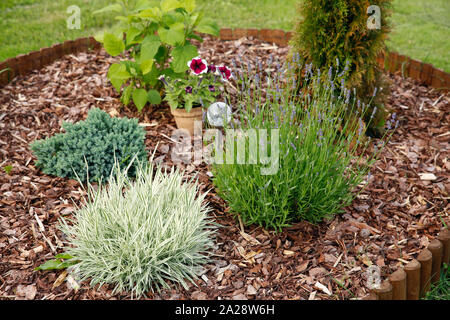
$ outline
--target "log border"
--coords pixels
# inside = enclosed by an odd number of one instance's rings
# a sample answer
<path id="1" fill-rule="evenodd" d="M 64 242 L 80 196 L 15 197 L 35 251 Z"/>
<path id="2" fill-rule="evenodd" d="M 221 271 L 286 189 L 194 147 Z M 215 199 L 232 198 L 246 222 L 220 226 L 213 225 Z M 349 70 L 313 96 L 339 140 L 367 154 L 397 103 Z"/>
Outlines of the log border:
<path id="1" fill-rule="evenodd" d="M 440 275 L 440 271 L 446 266 L 450 268 L 448 259 L 450 252 L 449 240 L 450 238 L 450 226 L 442 229 L 436 239 L 431 241 L 428 246 L 419 253 L 417 257 L 404 266 L 398 269 L 388 277 L 379 288 L 375 288 L 370 291 L 368 296 L 362 300 L 417 300 L 424 297 L 430 289 L 431 285 L 439 281 Z"/>
<path id="2" fill-rule="evenodd" d="M 33 70 L 38 70 L 68 54 L 83 52 L 88 50 L 101 48 L 101 44 L 92 37 L 86 37 L 74 40 L 70 40 L 45 48 L 25 54 L 18 55 L 17 57 L 10 58 L 0 63 L 0 87 L 10 83 L 15 76 L 28 74 Z M 450 74 L 430 64 L 419 61 L 394 52 L 389 52 L 379 56 L 377 60 L 380 67 L 389 72 L 399 74 L 404 77 L 409 77 L 429 86 L 433 88 L 448 92 L 450 88 Z M 246 37 L 276 44 L 280 46 L 287 46 L 292 37 L 292 32 L 287 32 L 277 29 L 259 29 L 221 28 L 219 38 L 224 41 L 231 40 L 237 40 L 241 38 Z"/>
<path id="3" fill-rule="evenodd" d="M 52 47 L 42 48 L 38 51 L 33 51 L 27 54 L 21 54 L 13 58 L 6 59 L 5 61 L 0 62 L 0 88 L 6 85 L 10 82 L 17 76 L 22 76 L 27 74 L 34 70 L 39 70 L 57 60 L 68 54 L 73 54 L 90 50 L 96 50 L 101 48 L 101 43 L 97 42 L 93 37 L 85 37 L 83 38 L 79 38 L 75 40 L 69 40 L 62 43 L 52 45 Z"/>

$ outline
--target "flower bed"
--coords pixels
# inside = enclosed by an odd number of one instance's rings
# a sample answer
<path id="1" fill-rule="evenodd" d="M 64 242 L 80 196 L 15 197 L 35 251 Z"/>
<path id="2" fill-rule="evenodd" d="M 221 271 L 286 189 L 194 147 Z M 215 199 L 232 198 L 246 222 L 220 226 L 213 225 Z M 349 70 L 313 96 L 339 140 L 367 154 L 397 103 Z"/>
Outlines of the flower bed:
<path id="1" fill-rule="evenodd" d="M 379 266 L 385 276 L 410 260 L 436 236 L 441 226 L 441 218 L 448 223 L 449 164 L 445 157 L 449 147 L 446 131 L 450 118 L 445 112 L 450 97 L 398 77 L 392 77 L 395 83 L 389 105 L 400 120 L 400 127 L 376 164 L 368 187 L 343 214 L 316 226 L 303 222 L 294 225 L 277 234 L 255 227 L 243 228 L 235 223 L 223 201 L 212 192 L 207 197 L 213 210 L 212 215 L 224 228 L 219 229 L 219 242 L 214 251 L 218 256 L 216 263 L 207 265 L 201 278 L 187 290 L 175 285 L 169 290 L 154 294 L 149 293 L 149 298 L 234 299 L 330 299 L 359 298 L 367 295 L 365 272 L 370 264 Z M 77 121 L 84 119 L 89 109 L 96 106 L 115 116 L 138 117 L 146 132 L 146 149 L 151 152 L 158 145 L 156 159 L 168 166 L 172 165 L 168 152 L 173 146 L 170 136 L 175 124 L 169 114 L 167 107 L 150 109 L 138 114 L 130 108 L 121 107 L 118 95 L 108 82 L 106 76 L 110 64 L 116 60 L 101 51 L 68 56 L 40 71 L 16 79 L 0 91 L 1 113 L 0 142 L 3 146 L 1 157 L 2 167 L 11 166 L 10 174 L 2 174 L 0 178 L 1 190 L 5 196 L 0 200 L 0 224 L 2 231 L 0 238 L 0 296 L 12 298 L 81 299 L 85 298 L 98 299 L 111 297 L 113 287 L 91 288 L 84 282 L 77 291 L 65 282 L 58 285 L 58 272 L 35 273 L 32 269 L 57 254 L 63 236 L 56 229 L 58 217 L 70 215 L 74 210 L 71 198 L 78 204 L 83 194 L 76 181 L 46 176 L 34 167 L 34 161 L 28 143 L 58 133 L 62 120 Z M 255 67 L 258 59 L 269 69 L 264 58 L 273 53 L 276 63 L 284 60 L 288 48 L 243 38 L 235 41 L 206 40 L 200 47 L 200 55 L 209 62 L 231 64 L 231 58 L 244 57 Z M 186 167 L 189 176 L 198 175 L 202 193 L 212 187 L 208 167 L 190 165 Z M 114 298 L 130 298 L 129 292 L 115 293 Z M 318 283 L 326 287 L 332 295 L 328 295 Z M 429 173 L 424 180 L 422 173 Z"/>

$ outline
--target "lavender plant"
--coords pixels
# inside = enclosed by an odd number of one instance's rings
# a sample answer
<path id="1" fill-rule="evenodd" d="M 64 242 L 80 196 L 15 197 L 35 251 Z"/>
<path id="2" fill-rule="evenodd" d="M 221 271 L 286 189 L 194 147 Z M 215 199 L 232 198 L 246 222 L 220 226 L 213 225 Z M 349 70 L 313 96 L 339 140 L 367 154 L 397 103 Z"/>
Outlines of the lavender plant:
<path id="1" fill-rule="evenodd" d="M 365 124 L 362 119 L 369 106 L 363 105 L 354 97 L 352 90 L 345 87 L 346 71 L 338 72 L 330 68 L 327 80 L 309 64 L 303 66 L 298 59 L 295 63 L 301 65 L 308 85 L 296 83 L 292 70 L 300 66 L 286 65 L 271 74 L 263 75 L 262 68 L 247 68 L 247 74 L 240 69 L 237 77 L 240 94 L 237 102 L 238 108 L 237 116 L 229 126 L 245 130 L 254 129 L 279 130 L 279 169 L 274 175 L 263 175 L 260 169 L 263 164 L 213 164 L 214 183 L 219 193 L 228 203 L 233 213 L 240 214 L 245 224 L 255 224 L 279 230 L 293 222 L 303 220 L 318 224 L 325 218 L 331 218 L 352 202 L 356 194 L 357 187 L 365 181 L 370 169 L 388 138 L 387 133 L 378 143 L 377 151 L 370 153 L 372 142 L 364 136 Z M 363 111 L 358 121 L 351 121 L 344 115 L 358 113 L 358 107 Z M 343 86 L 341 96 L 335 96 L 334 84 L 337 79 Z M 258 131 L 259 157 L 266 138 Z M 273 152 L 271 144 L 269 153 Z M 246 155 L 247 159 L 249 155 L 248 149 Z"/>

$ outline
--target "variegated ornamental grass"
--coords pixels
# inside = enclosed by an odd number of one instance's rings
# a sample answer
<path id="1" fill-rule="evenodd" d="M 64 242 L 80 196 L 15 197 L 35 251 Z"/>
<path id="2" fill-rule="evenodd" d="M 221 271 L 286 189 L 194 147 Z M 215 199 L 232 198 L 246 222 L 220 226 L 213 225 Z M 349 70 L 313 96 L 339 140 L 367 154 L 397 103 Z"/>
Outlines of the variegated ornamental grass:
<path id="1" fill-rule="evenodd" d="M 100 186 L 96 189 L 90 184 L 88 192 L 89 197 L 85 205 L 77 210 L 72 221 L 62 220 L 61 229 L 67 237 L 68 245 L 65 251 L 81 262 L 76 266 L 80 280 L 90 279 L 91 285 L 115 284 L 114 292 L 126 290 L 139 297 L 149 291 L 159 290 L 163 287 L 168 287 L 167 280 L 182 284 L 186 288 L 187 282 L 195 278 L 201 269 L 201 265 L 209 261 L 212 255 L 211 251 L 216 225 L 208 219 L 209 208 L 205 202 L 205 194 L 198 194 L 198 184 L 194 181 L 184 182 L 183 173 L 178 170 L 166 171 L 150 164 L 146 166 L 140 166 L 136 179 L 132 181 L 127 175 L 125 170 L 119 170 L 111 177 L 107 186 Z"/>

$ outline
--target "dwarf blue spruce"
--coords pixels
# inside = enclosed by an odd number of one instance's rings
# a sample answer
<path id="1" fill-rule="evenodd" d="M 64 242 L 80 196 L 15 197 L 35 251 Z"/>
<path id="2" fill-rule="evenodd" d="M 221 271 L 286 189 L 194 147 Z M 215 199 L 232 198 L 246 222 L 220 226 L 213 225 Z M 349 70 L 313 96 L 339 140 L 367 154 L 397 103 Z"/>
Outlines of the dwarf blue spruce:
<path id="1" fill-rule="evenodd" d="M 95 108 L 89 111 L 87 119 L 74 124 L 67 122 L 63 123 L 64 133 L 60 133 L 46 139 L 33 142 L 30 147 L 37 158 L 36 166 L 46 174 L 67 178 L 94 181 L 108 178 L 113 168 L 115 159 L 119 162 L 121 168 L 127 167 L 131 162 L 132 158 L 136 157 L 139 161 L 146 161 L 148 156 L 144 146 L 145 130 L 138 125 L 137 119 L 117 118 L 111 118 L 105 111 Z M 128 171 L 131 175 L 135 174 L 134 164 Z"/>

